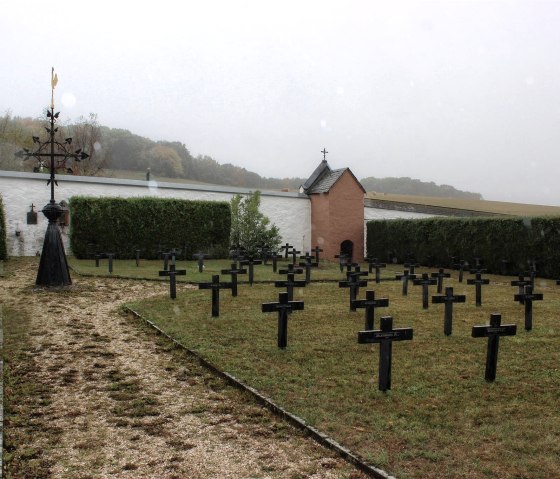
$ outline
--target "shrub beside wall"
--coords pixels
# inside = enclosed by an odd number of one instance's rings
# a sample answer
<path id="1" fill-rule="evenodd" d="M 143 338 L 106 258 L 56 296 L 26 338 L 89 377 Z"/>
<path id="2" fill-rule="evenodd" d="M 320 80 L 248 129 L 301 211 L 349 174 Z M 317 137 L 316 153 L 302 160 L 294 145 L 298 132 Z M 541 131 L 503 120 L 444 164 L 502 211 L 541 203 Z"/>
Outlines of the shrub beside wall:
<path id="1" fill-rule="evenodd" d="M 228 253 L 231 222 L 231 212 L 229 202 L 197 201 L 154 198 L 111 198 L 71 197 L 70 202 L 71 225 L 70 230 L 70 243 L 73 254 L 79 258 L 87 257 L 93 248 L 89 244 L 96 244 L 101 252 L 118 252 L 120 258 L 135 258 L 135 250 L 140 248 L 142 258 L 157 258 L 160 247 L 185 249 L 188 260 L 199 250 L 209 253 L 214 257 L 227 257 Z"/>
<path id="2" fill-rule="evenodd" d="M 5 217 L 2 197 L 0 195 L 0 260 L 4 260 L 7 259 L 6 231 Z"/>
<path id="3" fill-rule="evenodd" d="M 560 278 L 560 217 L 508 218 L 434 218 L 418 220 L 374 220 L 367 223 L 367 254 L 369 258 L 377 257 L 384 260 L 392 253 L 401 263 L 411 252 L 420 264 L 432 266 L 440 265 L 448 267 L 452 256 L 469 261 L 472 265 L 475 257 L 480 257 L 487 272 L 498 273 L 502 272 L 502 259 L 508 259 L 507 274 L 514 274 L 527 270 L 527 261 L 535 258 L 539 277 Z"/>

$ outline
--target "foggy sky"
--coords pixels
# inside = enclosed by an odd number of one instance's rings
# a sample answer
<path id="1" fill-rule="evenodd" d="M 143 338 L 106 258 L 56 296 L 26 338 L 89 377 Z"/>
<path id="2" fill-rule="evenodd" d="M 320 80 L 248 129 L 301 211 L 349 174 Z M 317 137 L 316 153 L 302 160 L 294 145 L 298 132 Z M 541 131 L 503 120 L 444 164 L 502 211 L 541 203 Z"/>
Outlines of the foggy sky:
<path id="1" fill-rule="evenodd" d="M 560 205 L 559 177 L 560 129 L 560 2 L 552 1 L 319 1 L 140 1 L 47 1 L 4 2 L 0 10 L 0 115 L 9 109 L 13 115 L 38 117 L 49 102 L 51 65 L 60 77 L 54 99 L 65 121 L 95 112 L 101 125 L 128 130 L 155 140 L 182 141 L 193 155 L 206 154 L 221 163 L 232 163 L 265 176 L 309 176 L 320 161 L 323 146 L 329 151 L 327 159 L 332 168 L 350 167 L 357 177 L 408 176 L 481 193 L 485 199 Z"/>

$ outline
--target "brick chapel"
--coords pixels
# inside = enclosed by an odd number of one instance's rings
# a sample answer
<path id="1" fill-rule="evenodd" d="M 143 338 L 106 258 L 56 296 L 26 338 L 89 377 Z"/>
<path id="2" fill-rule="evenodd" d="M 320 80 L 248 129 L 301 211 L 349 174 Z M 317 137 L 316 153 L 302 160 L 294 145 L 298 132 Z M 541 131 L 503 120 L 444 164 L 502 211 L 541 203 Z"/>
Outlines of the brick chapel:
<path id="1" fill-rule="evenodd" d="M 365 190 L 349 168 L 332 170 L 325 158 L 301 187 L 300 191 L 307 194 L 311 201 L 311 243 L 313 247 L 317 245 L 325 251 L 320 256 L 334 261 L 334 256 L 343 253 L 349 255 L 356 261 L 364 261 L 364 198 Z"/>

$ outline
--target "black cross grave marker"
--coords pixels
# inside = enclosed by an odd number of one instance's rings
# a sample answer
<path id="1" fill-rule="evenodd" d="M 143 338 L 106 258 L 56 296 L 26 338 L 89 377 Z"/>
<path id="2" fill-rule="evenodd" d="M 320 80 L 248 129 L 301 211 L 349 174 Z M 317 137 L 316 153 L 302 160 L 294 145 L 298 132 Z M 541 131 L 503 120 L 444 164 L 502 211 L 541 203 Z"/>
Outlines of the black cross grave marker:
<path id="1" fill-rule="evenodd" d="M 350 311 L 356 311 L 356 307 L 354 303 L 358 294 L 359 288 L 360 286 L 367 287 L 367 281 L 359 278 L 368 274 L 367 272 L 362 272 L 359 270 L 359 266 L 357 266 L 357 271 L 347 273 L 347 281 L 339 281 L 339 288 L 349 288 L 350 299 L 349 301 L 350 307 Z"/>
<path id="2" fill-rule="evenodd" d="M 514 324 L 501 324 L 501 314 L 492 313 L 490 319 L 490 325 L 473 326 L 472 331 L 472 337 L 487 337 L 488 339 L 487 354 L 485 376 L 486 381 L 491 382 L 495 380 L 496 376 L 497 362 L 500 336 L 509 336 L 516 335 L 516 330 L 517 326 Z"/>
<path id="3" fill-rule="evenodd" d="M 398 280 L 402 280 L 402 295 L 405 296 L 408 294 L 408 285 L 409 279 L 413 279 L 412 280 L 416 279 L 417 275 L 415 274 L 410 274 L 408 270 L 404 270 L 403 274 L 399 273 L 394 277 Z"/>
<path id="4" fill-rule="evenodd" d="M 116 257 L 117 253 L 100 253 L 100 257 L 104 257 L 108 258 L 108 270 L 111 275 L 113 272 L 113 259 Z"/>
<path id="5" fill-rule="evenodd" d="M 534 285 L 534 282 L 536 277 L 537 271 L 536 264 L 536 260 L 534 259 L 530 259 L 532 260 L 528 260 L 529 269 L 528 274 L 532 281 Z"/>
<path id="6" fill-rule="evenodd" d="M 366 259 L 367 262 L 369 267 L 368 268 L 368 272 L 372 274 L 374 267 L 375 269 L 375 281 L 376 283 L 380 283 L 380 269 L 386 267 L 386 263 L 378 262 L 378 258 L 372 258 L 370 259 Z"/>
<path id="7" fill-rule="evenodd" d="M 294 287 L 305 287 L 307 283 L 303 280 L 295 280 L 295 274 L 300 274 L 304 271 L 300 268 L 296 268 L 292 263 L 290 263 L 287 270 L 282 269 L 278 272 L 281 274 L 286 274 L 288 279 L 279 281 L 275 281 L 275 287 L 287 287 L 288 301 L 293 301 L 293 291 Z"/>
<path id="8" fill-rule="evenodd" d="M 276 253 L 278 252 L 271 252 L 269 256 L 269 257 L 272 261 L 273 271 L 275 273 L 277 273 L 277 263 L 278 259 L 282 259 L 282 255 L 278 254 Z"/>
<path id="9" fill-rule="evenodd" d="M 237 262 L 244 258 L 245 250 L 245 248 L 239 245 L 235 245 L 237 246 L 233 246 L 230 252 L 230 258 Z"/>
<path id="10" fill-rule="evenodd" d="M 136 266 L 139 267 L 140 263 L 140 254 L 142 250 L 140 249 L 136 249 L 135 252 L 135 258 Z"/>
<path id="11" fill-rule="evenodd" d="M 308 285 L 310 283 L 311 275 L 311 268 L 313 267 L 317 267 L 318 263 L 312 261 L 316 258 L 308 253 L 310 252 L 306 252 L 305 256 L 300 256 L 300 260 L 304 260 L 299 263 L 299 267 L 300 266 L 305 268 L 306 279 L 305 280 Z"/>
<path id="12" fill-rule="evenodd" d="M 366 300 L 353 300 L 354 311 L 357 308 L 365 308 L 365 323 L 364 330 L 374 330 L 374 318 L 375 308 L 380 307 L 389 307 L 389 301 L 387 298 L 383 298 L 375 299 L 375 292 L 372 290 L 366 290 Z"/>
<path id="13" fill-rule="evenodd" d="M 321 249 L 318 245 L 316 247 L 312 249 L 312 252 L 315 253 L 316 262 L 319 264 L 320 264 L 320 253 L 324 251 L 325 250 Z"/>
<path id="14" fill-rule="evenodd" d="M 209 257 L 209 255 L 200 251 L 197 253 L 193 254 L 193 259 L 197 259 L 198 271 L 200 273 L 202 273 L 204 269 L 204 259 Z"/>
<path id="15" fill-rule="evenodd" d="M 378 384 L 379 390 L 384 391 L 391 389 L 391 374 L 392 352 L 392 341 L 413 340 L 413 328 L 397 328 L 393 329 L 393 318 L 390 316 L 381 317 L 381 330 L 364 331 L 358 332 L 358 343 L 363 344 L 376 343 L 380 343 L 379 364 L 379 382 Z"/>
<path id="16" fill-rule="evenodd" d="M 96 253 L 94 254 L 95 262 L 95 266 L 98 267 L 100 266 L 100 261 L 103 257 L 103 254 L 101 253 Z"/>
<path id="17" fill-rule="evenodd" d="M 469 279 L 467 280 L 467 284 L 472 285 L 474 284 L 476 288 L 476 306 L 481 306 L 482 304 L 482 290 L 481 288 L 483 284 L 489 284 L 489 279 L 483 279 L 480 272 L 477 272 L 474 279 Z"/>
<path id="18" fill-rule="evenodd" d="M 533 293 L 533 286 L 530 284 L 525 286 L 524 293 L 520 294 L 514 295 L 514 300 L 519 301 L 523 300 L 525 307 L 525 330 L 528 331 L 532 330 L 532 307 L 533 309 L 532 301 L 543 300 L 543 294 L 539 293 Z"/>
<path id="19" fill-rule="evenodd" d="M 284 250 L 284 258 L 287 259 L 291 249 L 294 248 L 294 247 L 287 242 L 285 245 L 281 246 L 280 250 Z"/>
<path id="20" fill-rule="evenodd" d="M 463 282 L 464 274 L 465 269 L 468 268 L 469 265 L 467 261 L 463 260 L 460 259 L 458 263 L 454 264 L 454 268 L 458 269 L 459 271 L 458 281 L 462 283 Z"/>
<path id="21" fill-rule="evenodd" d="M 199 289 L 212 289 L 212 317 L 219 317 L 219 293 L 220 289 L 232 289 L 232 282 L 219 282 L 219 275 L 212 275 L 212 283 L 198 283 Z"/>
<path id="22" fill-rule="evenodd" d="M 345 253 L 340 252 L 342 253 L 339 254 L 334 256 L 335 258 L 339 259 L 340 272 L 341 271 L 342 272 L 344 268 L 344 266 L 352 262 L 351 258 Z"/>
<path id="23" fill-rule="evenodd" d="M 258 265 L 262 264 L 262 260 L 256 259 L 254 257 L 250 256 L 240 261 L 240 265 L 243 266 L 248 266 L 248 277 L 250 286 L 252 286 L 254 281 L 254 265 Z"/>
<path id="24" fill-rule="evenodd" d="M 168 252 L 161 252 L 161 256 L 162 256 L 164 261 L 163 268 L 164 271 L 168 271 L 169 269 L 169 263 L 170 253 Z"/>
<path id="25" fill-rule="evenodd" d="M 523 274 L 519 274 L 518 276 L 518 280 L 514 280 L 510 282 L 511 286 L 518 286 L 519 290 L 519 296 L 520 294 L 519 303 L 523 305 L 524 299 L 522 295 L 523 295 L 525 286 L 529 285 L 533 286 L 533 282 L 529 279 L 525 279 L 525 275 Z"/>
<path id="26" fill-rule="evenodd" d="M 301 252 L 301 251 L 296 250 L 294 246 L 293 248 L 290 252 L 290 253 L 292 256 L 292 264 L 296 265 L 297 261 L 297 255 L 302 253 Z"/>
<path id="27" fill-rule="evenodd" d="M 235 263 L 231 263 L 231 269 L 222 269 L 220 274 L 227 274 L 231 275 L 232 291 L 232 296 L 235 297 L 237 296 L 237 287 L 238 283 L 237 274 L 246 274 L 248 270 L 241 268 L 237 268 L 237 262 L 233 262 Z"/>
<path id="28" fill-rule="evenodd" d="M 437 284 L 437 280 L 429 278 L 428 273 L 423 273 L 421 278 L 414 279 L 413 282 L 414 285 L 421 285 L 422 287 L 423 309 L 429 309 L 429 286 Z"/>
<path id="29" fill-rule="evenodd" d="M 415 268 L 420 266 L 420 264 L 411 261 L 404 264 L 403 267 L 408 269 L 411 275 L 414 275 L 415 273 Z"/>
<path id="30" fill-rule="evenodd" d="M 445 272 L 443 268 L 440 268 L 438 272 L 436 273 L 431 273 L 431 277 L 433 278 L 437 278 L 437 293 L 442 293 L 443 287 L 443 279 L 446 278 L 450 278 L 450 274 Z"/>
<path id="31" fill-rule="evenodd" d="M 445 303 L 444 316 L 444 333 L 447 337 L 452 334 L 452 323 L 453 303 L 465 303 L 466 299 L 466 295 L 453 295 L 453 287 L 445 287 L 445 296 L 432 296 L 432 303 L 435 304 L 441 303 Z"/>
<path id="32" fill-rule="evenodd" d="M 181 275 L 186 275 L 186 270 L 176 270 L 174 266 L 173 266 L 168 270 L 159 271 L 159 276 L 169 276 L 170 280 L 170 299 L 176 299 L 176 276 Z"/>
<path id="33" fill-rule="evenodd" d="M 288 313 L 297 310 L 304 310 L 304 301 L 290 301 L 287 292 L 281 292 L 279 295 L 279 299 L 278 303 L 262 303 L 262 312 L 278 312 L 278 338 L 277 343 L 279 348 L 287 348 L 287 331 Z"/>

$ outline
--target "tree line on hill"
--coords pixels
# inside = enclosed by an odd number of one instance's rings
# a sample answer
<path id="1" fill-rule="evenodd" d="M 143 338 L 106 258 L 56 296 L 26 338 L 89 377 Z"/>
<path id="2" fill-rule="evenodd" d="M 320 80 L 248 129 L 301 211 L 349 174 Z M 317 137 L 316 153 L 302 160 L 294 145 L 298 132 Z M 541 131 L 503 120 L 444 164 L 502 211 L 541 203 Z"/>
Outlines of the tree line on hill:
<path id="1" fill-rule="evenodd" d="M 433 182 L 425 182 L 407 177 L 394 177 L 382 178 L 369 177 L 359 180 L 366 191 L 407 195 L 470 199 L 483 200 L 482 194 L 458 190 L 452 186 L 448 185 L 438 185 Z"/>
<path id="2" fill-rule="evenodd" d="M 100 125 L 95 114 L 91 114 L 87 117 L 80 117 L 76 122 L 60 125 L 58 134 L 62 140 L 67 137 L 72 137 L 74 147 L 83 149 L 91 156 L 88 160 L 70 165 L 73 174 L 82 175 L 103 175 L 105 170 L 123 170 L 147 173 L 148 168 L 154 177 L 180 178 L 207 183 L 259 189 L 297 189 L 307 178 L 268 178 L 229 163 L 221 164 L 208 155 L 192 155 L 184 143 L 176 141 L 156 141 L 134 134 L 127 130 L 112 128 Z M 25 118 L 14 116 L 8 111 L 0 119 L 0 170 L 37 171 L 37 165 L 32 164 L 34 160 L 28 160 L 24 163 L 15 157 L 15 153 L 23 148 L 27 148 L 33 151 L 33 136 L 39 136 L 43 141 L 47 139 L 44 130 L 46 123 L 44 118 Z M 441 186 L 408 178 L 388 178 L 378 179 L 371 177 L 360 180 L 367 191 L 402 194 L 467 198 L 481 199 L 481 195 L 457 190 L 451 186 L 445 185 Z"/>

